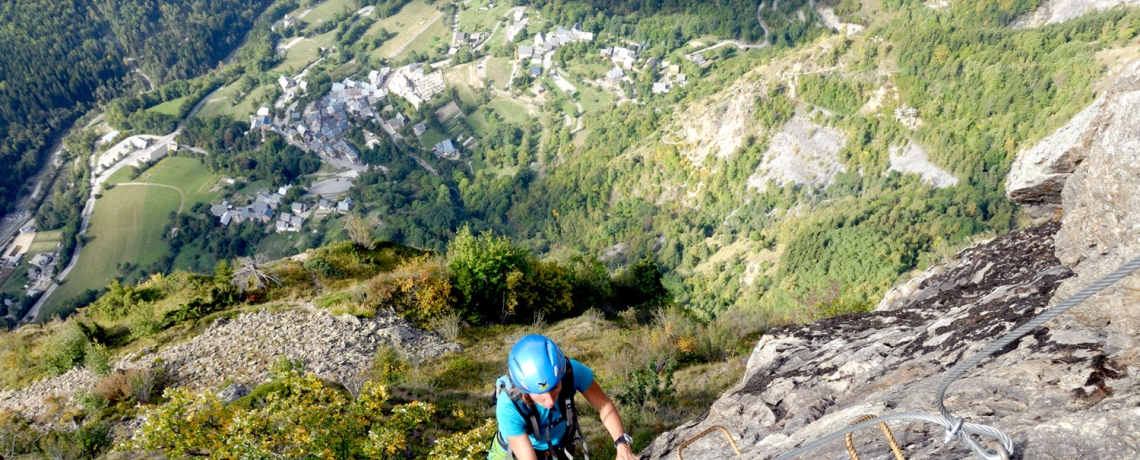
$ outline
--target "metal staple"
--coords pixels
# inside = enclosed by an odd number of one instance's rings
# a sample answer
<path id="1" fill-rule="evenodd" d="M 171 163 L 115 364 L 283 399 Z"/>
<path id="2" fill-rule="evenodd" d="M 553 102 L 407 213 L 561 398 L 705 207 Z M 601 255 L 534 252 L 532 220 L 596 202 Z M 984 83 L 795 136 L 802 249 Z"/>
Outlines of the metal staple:
<path id="1" fill-rule="evenodd" d="M 677 451 L 677 456 L 678 460 L 683 460 L 682 452 L 684 448 L 701 438 L 711 433 L 711 432 L 719 430 L 725 435 L 734 451 L 737 457 L 743 455 L 728 430 L 722 426 L 714 426 L 681 443 Z"/>
<path id="2" fill-rule="evenodd" d="M 889 428 L 885 422 L 880 422 L 879 426 L 888 444 L 895 456 L 896 460 L 906 460 L 897 442 Z M 845 445 L 852 460 L 861 460 L 855 449 L 852 437 L 852 433 L 845 434 Z M 853 426 L 877 418 L 873 415 L 864 415 L 853 422 L 848 426 Z"/>

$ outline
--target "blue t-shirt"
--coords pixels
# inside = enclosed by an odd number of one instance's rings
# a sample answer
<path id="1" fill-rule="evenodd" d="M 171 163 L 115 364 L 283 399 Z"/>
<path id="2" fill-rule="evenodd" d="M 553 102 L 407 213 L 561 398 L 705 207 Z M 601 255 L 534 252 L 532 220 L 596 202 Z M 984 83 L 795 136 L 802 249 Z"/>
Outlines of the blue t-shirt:
<path id="1" fill-rule="evenodd" d="M 521 407 L 531 410 L 537 410 L 540 433 L 531 434 L 530 440 L 535 450 L 549 450 L 550 446 L 546 442 L 546 433 L 549 429 L 551 443 L 556 445 L 562 440 L 566 430 L 566 420 L 564 416 L 558 409 L 557 403 L 552 409 L 547 409 L 537 404 L 529 406 L 521 400 L 517 402 Z M 504 437 L 518 436 L 526 433 L 527 418 L 519 413 L 507 392 L 501 392 L 498 397 L 496 407 L 496 415 L 499 429 Z M 585 391 L 594 382 L 594 374 L 592 370 L 574 359 L 570 360 L 573 371 L 574 389 L 579 393 Z"/>

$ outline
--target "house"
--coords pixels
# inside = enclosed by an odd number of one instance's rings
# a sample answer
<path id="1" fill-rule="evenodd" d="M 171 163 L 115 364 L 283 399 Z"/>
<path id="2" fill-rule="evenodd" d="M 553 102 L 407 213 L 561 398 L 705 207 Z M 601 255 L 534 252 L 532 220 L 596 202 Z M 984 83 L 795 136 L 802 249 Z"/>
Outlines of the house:
<path id="1" fill-rule="evenodd" d="M 637 52 L 632 49 L 616 46 L 612 48 L 609 59 L 616 64 L 621 66 L 626 69 L 632 69 L 637 57 Z"/>
<path id="2" fill-rule="evenodd" d="M 133 137 L 130 141 L 131 146 L 137 149 L 141 149 L 145 148 L 149 146 L 149 140 L 144 138 L 138 137 Z"/>
<path id="3" fill-rule="evenodd" d="M 467 42 L 467 34 L 464 32 L 457 32 L 456 37 L 454 45 L 456 46 L 460 46 Z"/>
<path id="4" fill-rule="evenodd" d="M 483 36 L 483 32 L 473 32 L 470 36 L 470 41 L 473 43 L 477 43 L 481 40 Z"/>
<path id="5" fill-rule="evenodd" d="M 517 59 L 522 60 L 531 59 L 534 54 L 534 48 L 530 46 L 524 46 L 526 45 L 517 47 Z"/>
<path id="6" fill-rule="evenodd" d="M 427 131 L 427 126 L 423 123 L 417 123 L 413 128 L 413 133 L 418 137 L 422 135 L 423 133 Z"/>
<path id="7" fill-rule="evenodd" d="M 277 193 L 278 195 L 282 195 L 283 196 L 287 194 L 289 190 L 294 186 L 290 185 L 286 185 L 278 188 Z"/>
<path id="8" fill-rule="evenodd" d="M 521 10 L 517 10 L 513 13 L 515 22 L 518 22 L 522 20 L 524 14 L 524 10 L 520 9 Z"/>
<path id="9" fill-rule="evenodd" d="M 270 114 L 270 108 L 267 106 L 263 105 L 257 110 L 256 115 L 259 116 L 263 117 L 271 115 Z"/>
<path id="10" fill-rule="evenodd" d="M 545 94 L 546 90 L 541 84 L 537 83 L 532 87 L 532 90 L 536 96 L 541 96 Z"/>
<path id="11" fill-rule="evenodd" d="M 657 59 L 655 57 L 651 57 L 646 60 L 644 67 L 644 69 L 651 69 L 656 68 L 659 63 Z"/>
<path id="12" fill-rule="evenodd" d="M 282 233 L 290 230 L 289 227 L 289 223 L 285 221 L 278 220 L 275 224 L 275 229 L 276 233 Z"/>
<path id="13" fill-rule="evenodd" d="M 303 224 L 304 218 L 300 216 L 292 216 L 289 221 L 290 226 L 292 231 L 299 231 Z"/>
<path id="14" fill-rule="evenodd" d="M 538 66 L 531 66 L 529 71 L 531 76 L 536 78 L 541 76 L 542 74 L 542 67 Z"/>
<path id="15" fill-rule="evenodd" d="M 44 268 L 52 262 L 53 258 L 53 254 L 49 253 L 38 253 L 28 262 L 32 265 L 37 267 Z"/>
<path id="16" fill-rule="evenodd" d="M 259 220 L 265 223 L 271 222 L 275 213 L 265 202 L 256 202 L 248 208 L 251 220 Z"/>
<path id="17" fill-rule="evenodd" d="M 107 144 L 111 142 L 120 134 L 120 130 L 114 130 L 100 138 L 99 144 Z"/>
<path id="18" fill-rule="evenodd" d="M 228 202 L 224 201 L 220 204 L 216 204 L 211 206 L 210 210 L 211 214 L 217 217 L 221 217 L 229 211 L 230 207 Z"/>
<path id="19" fill-rule="evenodd" d="M 294 214 L 298 214 L 306 212 L 308 208 L 306 204 L 301 202 L 295 202 L 291 204 L 291 209 Z"/>
<path id="20" fill-rule="evenodd" d="M 611 85 L 615 85 L 619 83 L 625 76 L 624 72 L 621 68 L 615 67 L 615 68 L 606 73 L 604 78 L 606 83 Z"/>
<path id="21" fill-rule="evenodd" d="M 343 214 L 347 213 L 351 211 L 353 207 L 353 202 L 351 198 L 344 198 L 346 199 L 338 203 L 336 208 L 337 212 Z"/>
<path id="22" fill-rule="evenodd" d="M 327 210 L 331 209 L 334 205 L 333 201 L 323 198 L 321 198 L 318 203 L 318 208 L 322 210 Z"/>
<path id="23" fill-rule="evenodd" d="M 436 144 L 433 149 L 434 152 L 441 156 L 454 156 L 457 152 L 457 150 L 451 140 L 452 139 L 447 139 Z"/>
<path id="24" fill-rule="evenodd" d="M 278 81 L 282 88 L 282 90 L 287 91 L 294 87 L 295 83 L 293 79 L 287 76 L 283 75 L 280 76 Z"/>
<path id="25" fill-rule="evenodd" d="M 707 62 L 706 58 L 701 53 L 697 53 L 688 58 L 690 61 L 698 65 L 702 65 L 706 62 Z"/>
<path id="26" fill-rule="evenodd" d="M 670 92 L 672 85 L 669 81 L 665 80 L 658 82 L 654 83 L 651 90 L 653 94 L 662 94 Z"/>
<path id="27" fill-rule="evenodd" d="M 230 211 L 226 211 L 220 218 L 220 222 L 222 226 L 228 226 L 231 222 L 233 219 L 233 217 Z"/>

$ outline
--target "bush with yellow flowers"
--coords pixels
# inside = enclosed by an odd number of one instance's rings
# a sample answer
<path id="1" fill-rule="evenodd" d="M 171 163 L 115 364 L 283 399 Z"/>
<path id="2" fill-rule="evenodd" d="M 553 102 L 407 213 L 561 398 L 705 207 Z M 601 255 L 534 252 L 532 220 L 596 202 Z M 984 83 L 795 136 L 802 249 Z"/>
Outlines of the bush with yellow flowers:
<path id="1" fill-rule="evenodd" d="M 162 449 L 168 457 L 201 456 L 221 458 L 405 458 L 410 452 L 412 435 L 420 433 L 436 412 L 433 404 L 415 401 L 385 409 L 389 394 L 385 386 L 372 382 L 366 382 L 355 398 L 326 384 L 314 374 L 288 369 L 274 384 L 278 388 L 247 409 L 240 404 L 222 404 L 214 392 L 195 393 L 184 389 L 171 389 L 166 392 L 167 403 L 146 410 L 144 423 L 131 442 L 119 448 L 154 451 Z"/>

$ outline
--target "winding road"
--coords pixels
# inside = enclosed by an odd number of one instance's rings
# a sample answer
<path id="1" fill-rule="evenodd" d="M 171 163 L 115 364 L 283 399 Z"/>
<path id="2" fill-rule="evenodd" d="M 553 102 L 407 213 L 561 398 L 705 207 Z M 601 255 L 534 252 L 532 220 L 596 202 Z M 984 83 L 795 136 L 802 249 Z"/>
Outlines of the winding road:
<path id="1" fill-rule="evenodd" d="M 686 57 L 691 57 L 696 54 L 705 52 L 725 46 L 729 45 L 733 45 L 742 50 L 749 49 L 762 49 L 770 45 L 769 39 L 770 33 L 769 29 L 763 21 L 761 14 L 763 7 L 763 2 L 758 6 L 757 13 L 757 19 L 764 33 L 764 39 L 762 43 L 758 44 L 748 44 L 739 40 L 731 39 L 723 40 L 714 45 L 686 54 Z M 776 5 L 775 0 L 773 2 L 773 9 Z"/>

